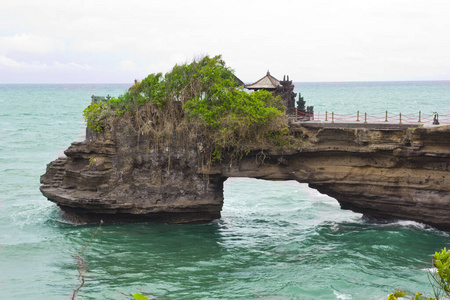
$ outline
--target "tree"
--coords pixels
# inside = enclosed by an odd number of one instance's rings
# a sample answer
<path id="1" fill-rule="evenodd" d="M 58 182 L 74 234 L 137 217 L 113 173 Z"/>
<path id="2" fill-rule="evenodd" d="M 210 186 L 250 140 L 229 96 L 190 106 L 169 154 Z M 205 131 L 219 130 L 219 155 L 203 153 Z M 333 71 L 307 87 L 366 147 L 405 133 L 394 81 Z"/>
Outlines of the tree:
<path id="1" fill-rule="evenodd" d="M 99 132 L 104 129 L 108 121 L 116 117 L 128 117 L 134 120 L 136 131 L 139 135 L 152 134 L 160 140 L 164 138 L 167 142 L 178 130 L 195 129 L 205 143 L 204 147 L 209 149 L 214 155 L 213 159 L 221 159 L 225 149 L 237 153 L 244 153 L 249 151 L 253 145 L 269 143 L 283 145 L 283 137 L 287 137 L 287 128 L 282 100 L 263 90 L 251 93 L 247 93 L 239 83 L 231 68 L 227 67 L 221 56 L 210 57 L 206 56 L 193 62 L 174 66 L 172 70 L 164 75 L 161 73 L 151 74 L 141 81 L 134 84 L 128 92 L 99 106 L 92 104 L 83 112 L 88 128 Z"/>

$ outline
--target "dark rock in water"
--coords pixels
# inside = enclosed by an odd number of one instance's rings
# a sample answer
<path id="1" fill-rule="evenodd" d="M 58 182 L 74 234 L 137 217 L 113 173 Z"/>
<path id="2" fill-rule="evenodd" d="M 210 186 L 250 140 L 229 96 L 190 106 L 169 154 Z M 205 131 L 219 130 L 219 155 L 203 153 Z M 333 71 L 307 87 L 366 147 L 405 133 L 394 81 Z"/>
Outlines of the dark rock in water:
<path id="1" fill-rule="evenodd" d="M 70 219 L 76 223 L 95 222 L 100 219 L 118 221 L 137 221 L 152 220 L 172 222 L 203 222 L 219 218 L 223 200 L 223 183 L 225 179 L 217 175 L 207 175 L 199 172 L 199 163 L 196 145 L 190 148 L 183 147 L 154 149 L 144 145 L 146 141 L 141 139 L 138 147 L 138 136 L 129 134 L 125 124 L 118 122 L 118 126 L 108 132 L 96 134 L 88 130 L 86 141 L 73 143 L 65 152 L 66 158 L 59 158 L 49 165 L 46 173 L 41 178 L 41 191 L 50 200 L 58 204 Z"/>
<path id="2" fill-rule="evenodd" d="M 349 209 L 373 217 L 407 219 L 425 223 L 443 229 L 450 229 L 450 126 L 430 128 L 412 128 L 404 126 L 317 124 L 289 124 L 292 134 L 303 139 L 302 146 L 291 150 L 262 149 L 255 145 L 250 153 L 237 161 L 226 158 L 220 163 L 209 165 L 205 156 L 210 154 L 197 143 L 186 143 L 168 147 L 152 145 L 152 140 L 137 134 L 132 134 L 125 121 L 117 120 L 114 126 L 99 135 L 88 130 L 86 141 L 74 143 L 65 151 L 66 157 L 57 159 L 49 165 L 47 171 L 41 178 L 41 192 L 50 200 L 58 204 L 70 220 L 79 223 L 102 220 L 125 221 L 204 222 L 219 218 L 223 201 L 223 182 L 229 177 L 249 177 L 273 180 L 294 180 L 307 183 L 313 188 L 338 200 L 343 209 Z"/>

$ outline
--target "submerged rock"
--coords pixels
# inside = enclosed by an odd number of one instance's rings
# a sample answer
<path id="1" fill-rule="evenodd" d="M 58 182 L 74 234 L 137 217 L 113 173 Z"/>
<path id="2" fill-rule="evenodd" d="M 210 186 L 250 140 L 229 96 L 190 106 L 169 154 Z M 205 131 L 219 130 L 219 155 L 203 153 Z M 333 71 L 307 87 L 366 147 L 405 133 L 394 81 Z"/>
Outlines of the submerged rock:
<path id="1" fill-rule="evenodd" d="M 65 152 L 66 157 L 59 158 L 50 164 L 41 179 L 41 192 L 51 201 L 57 203 L 66 214 L 67 218 L 77 223 L 105 220 L 130 221 L 201 222 L 219 219 L 223 201 L 223 182 L 229 177 L 249 177 L 273 180 L 295 180 L 306 183 L 312 188 L 337 199 L 343 209 L 349 209 L 372 217 L 407 219 L 425 223 L 443 229 L 450 229 L 450 126 L 430 128 L 412 128 L 407 126 L 355 125 L 293 123 L 289 125 L 292 134 L 303 141 L 301 146 L 282 151 L 274 148 L 264 149 L 255 145 L 247 155 L 236 161 L 231 154 L 220 163 L 209 164 L 209 153 L 200 142 L 171 143 L 171 146 L 157 145 L 150 138 L 133 133 L 126 122 L 119 119 L 113 125 L 100 134 L 87 130 L 86 141 L 73 143 Z"/>

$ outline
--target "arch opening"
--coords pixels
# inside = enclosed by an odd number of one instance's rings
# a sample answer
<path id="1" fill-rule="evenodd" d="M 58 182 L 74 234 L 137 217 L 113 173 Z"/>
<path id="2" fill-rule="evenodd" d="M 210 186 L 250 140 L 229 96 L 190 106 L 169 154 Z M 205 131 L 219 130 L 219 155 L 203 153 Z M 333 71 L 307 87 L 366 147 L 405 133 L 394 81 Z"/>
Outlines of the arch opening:
<path id="1" fill-rule="evenodd" d="M 294 180 L 276 181 L 244 177 L 232 177 L 226 179 L 223 186 L 224 198 L 224 202 L 221 214 L 221 220 L 225 223 L 252 224 L 251 226 L 258 226 L 254 224 L 279 223 L 294 224 L 305 227 L 326 223 L 357 222 L 361 219 L 361 214 L 346 210 L 341 209 L 339 202 L 335 199 L 312 188 L 306 183 L 301 183 Z"/>

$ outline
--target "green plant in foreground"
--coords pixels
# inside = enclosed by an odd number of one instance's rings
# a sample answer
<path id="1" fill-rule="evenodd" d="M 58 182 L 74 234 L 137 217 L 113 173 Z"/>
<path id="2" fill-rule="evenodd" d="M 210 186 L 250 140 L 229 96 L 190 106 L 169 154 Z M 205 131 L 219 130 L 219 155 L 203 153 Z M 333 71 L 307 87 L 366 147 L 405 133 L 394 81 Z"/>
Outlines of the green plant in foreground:
<path id="1" fill-rule="evenodd" d="M 405 296 L 409 294 L 401 291 L 396 291 L 392 294 L 389 294 L 388 298 L 387 296 L 387 300 L 398 300 L 399 296 L 400 298 Z M 419 293 L 416 293 L 414 298 L 412 299 L 415 300 L 422 300 L 424 299 L 420 296 L 423 294 Z M 428 298 L 425 300 L 437 300 L 434 298 Z"/>
<path id="2" fill-rule="evenodd" d="M 433 264 L 436 270 L 431 271 L 429 275 L 429 280 L 432 286 L 435 297 L 439 300 L 443 297 L 450 297 L 450 251 L 445 248 L 439 251 L 434 253 L 436 254 L 433 257 Z"/>
<path id="3" fill-rule="evenodd" d="M 145 296 L 144 296 L 141 294 L 132 294 L 132 296 L 133 296 L 135 300 L 149 300 L 149 298 Z"/>
<path id="4" fill-rule="evenodd" d="M 433 258 L 434 262 L 434 266 L 436 267 L 439 277 L 440 277 L 443 289 L 447 292 L 447 295 L 450 291 L 450 287 L 449 289 L 450 283 L 450 249 L 448 252 L 446 248 L 444 248 L 439 252 L 435 252 L 435 254 Z"/>
<path id="5" fill-rule="evenodd" d="M 436 271 L 431 271 L 430 274 L 431 277 L 430 282 L 433 288 L 434 294 L 436 298 L 426 298 L 426 300 L 438 300 L 443 299 L 444 296 L 446 300 L 450 295 L 450 251 L 445 248 L 440 250 L 440 252 L 435 252 L 435 255 L 433 257 L 433 264 L 436 268 Z M 408 295 L 409 294 L 400 290 L 389 294 L 386 300 L 398 300 L 398 299 Z M 149 300 L 149 298 L 140 294 L 132 294 L 135 300 Z M 418 292 L 414 296 L 413 300 L 425 300 L 422 296 L 422 294 Z"/>
<path id="6" fill-rule="evenodd" d="M 428 276 L 430 283 L 432 287 L 435 298 L 427 298 L 427 300 L 437 300 L 444 299 L 443 297 L 450 298 L 450 250 L 442 249 L 433 256 L 433 266 L 436 268 L 429 272 Z M 401 291 L 397 291 L 393 294 L 389 294 L 387 300 L 395 300 L 408 294 Z M 417 293 L 413 299 L 416 300 L 422 300 L 421 293 Z"/>
<path id="7" fill-rule="evenodd" d="M 399 298 L 397 297 L 402 297 L 406 295 L 408 295 L 408 293 L 405 293 L 401 291 L 396 291 L 392 294 L 391 292 L 387 298 L 387 300 L 396 300 Z"/>

